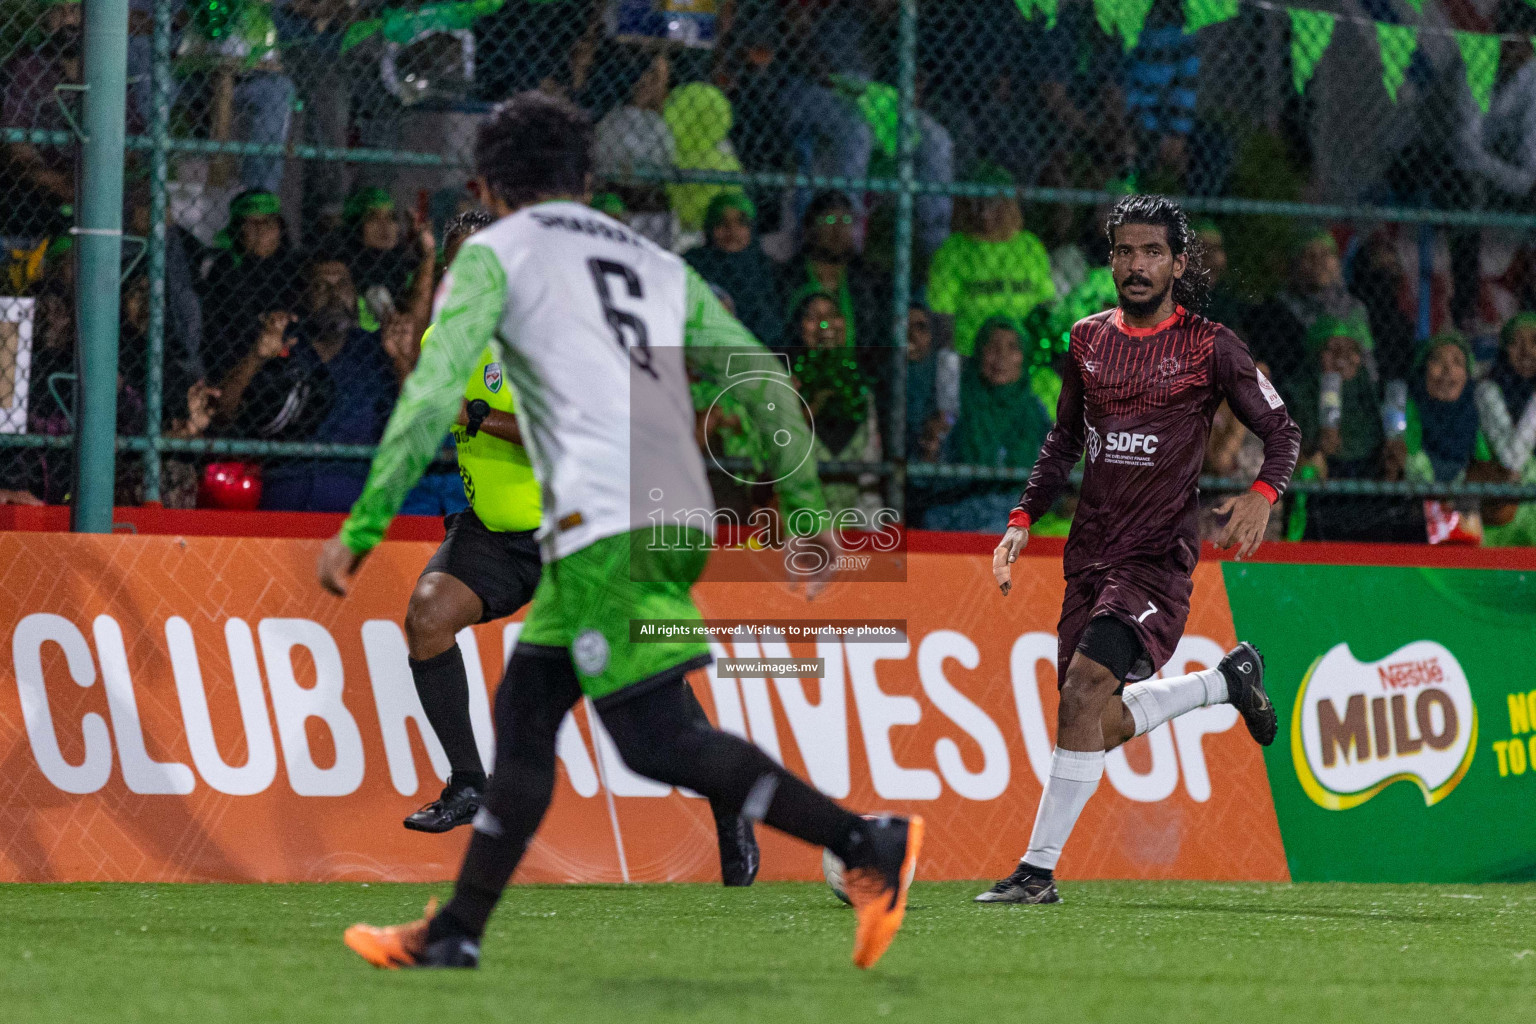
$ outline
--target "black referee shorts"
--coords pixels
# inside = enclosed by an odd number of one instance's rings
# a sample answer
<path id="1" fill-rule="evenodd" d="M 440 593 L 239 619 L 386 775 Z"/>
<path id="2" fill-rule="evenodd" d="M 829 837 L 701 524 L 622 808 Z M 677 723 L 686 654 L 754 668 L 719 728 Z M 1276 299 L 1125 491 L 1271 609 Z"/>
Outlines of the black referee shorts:
<path id="1" fill-rule="evenodd" d="M 483 602 L 482 623 L 510 616 L 531 600 L 541 572 L 541 555 L 534 531 L 496 532 L 486 527 L 471 508 L 445 517 L 446 537 L 424 569 L 422 573 L 444 573 L 462 582 Z"/>

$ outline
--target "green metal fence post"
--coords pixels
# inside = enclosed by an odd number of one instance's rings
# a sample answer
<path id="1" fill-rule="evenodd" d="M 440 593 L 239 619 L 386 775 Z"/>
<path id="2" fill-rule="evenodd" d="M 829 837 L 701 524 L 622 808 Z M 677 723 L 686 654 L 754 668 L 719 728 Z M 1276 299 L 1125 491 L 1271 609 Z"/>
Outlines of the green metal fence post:
<path id="1" fill-rule="evenodd" d="M 148 246 L 149 301 L 147 334 L 146 409 L 143 498 L 146 503 L 160 502 L 161 454 L 157 445 L 162 426 L 165 326 L 167 201 L 170 76 L 171 11 L 170 0 L 154 0 L 153 51 L 151 78 L 152 102 L 150 132 L 150 224 Z"/>
<path id="2" fill-rule="evenodd" d="M 76 474 L 71 528 L 78 532 L 107 533 L 112 530 L 119 325 L 128 12 L 128 0 L 85 0 L 83 80 L 85 85 L 77 251 L 77 425 L 75 443 Z"/>
<path id="3" fill-rule="evenodd" d="M 917 15 L 917 0 L 901 0 L 898 29 L 898 98 L 899 106 L 897 172 L 899 182 L 895 223 L 892 302 L 892 383 L 886 449 L 893 468 L 887 482 L 889 506 L 899 513 L 905 509 L 906 470 L 905 429 L 906 418 L 907 324 L 911 292 L 912 249 L 915 186 L 914 160 L 917 138 L 915 111 L 915 62 Z"/>

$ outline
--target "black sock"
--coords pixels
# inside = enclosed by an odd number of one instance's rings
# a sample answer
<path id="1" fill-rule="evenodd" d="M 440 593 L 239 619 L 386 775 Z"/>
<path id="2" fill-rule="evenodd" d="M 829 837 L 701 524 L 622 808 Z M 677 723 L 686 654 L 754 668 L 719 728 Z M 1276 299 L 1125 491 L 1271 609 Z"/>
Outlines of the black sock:
<path id="1" fill-rule="evenodd" d="M 1021 865 L 1027 873 L 1042 878 L 1049 880 L 1054 880 L 1053 870 L 1037 867 L 1021 860 Z"/>
<path id="2" fill-rule="evenodd" d="M 452 772 L 450 783 L 455 788 L 465 785 L 484 787 L 486 778 L 475 741 L 469 714 L 468 678 L 460 649 L 456 643 L 438 655 L 422 661 L 410 660 L 409 664 L 417 692 L 425 714 L 448 759 Z"/>
<path id="3" fill-rule="evenodd" d="M 750 742 L 710 727 L 700 712 L 695 714 L 696 700 L 681 679 L 677 685 L 663 685 L 617 701 L 599 700 L 597 710 L 627 765 L 636 772 L 659 781 L 691 789 L 707 797 L 718 816 L 736 811 L 810 843 L 830 848 L 847 862 L 847 853 L 859 864 L 856 839 L 862 820 L 783 768 Z"/>
<path id="4" fill-rule="evenodd" d="M 707 797 L 717 829 L 722 831 L 734 829 L 741 816 L 741 808 L 739 804 L 732 804 L 724 797 L 717 795 Z M 681 687 L 682 704 L 689 713 L 694 724 L 699 728 L 708 729 L 712 727 L 707 715 L 688 681 L 684 679 L 677 684 Z"/>
<path id="5" fill-rule="evenodd" d="M 452 899 L 433 920 L 428 934 L 430 942 L 450 934 L 478 939 L 550 804 L 556 776 L 556 735 L 565 713 L 582 695 L 567 651 L 519 645 L 510 661 L 496 699 L 494 718 L 497 738 L 495 770 L 476 821 Z"/>
<path id="6" fill-rule="evenodd" d="M 773 764 L 776 789 L 762 820 L 773 827 L 811 843 L 831 849 L 846 865 L 859 866 L 861 862 L 860 847 L 862 818 L 848 811 L 786 770 Z"/>
<path id="7" fill-rule="evenodd" d="M 506 885 L 526 849 L 526 841 L 506 841 L 506 837 L 491 835 L 477 831 L 473 833 L 452 898 L 429 923 L 428 942 L 450 935 L 457 935 L 480 939 Z"/>
<path id="8" fill-rule="evenodd" d="M 453 792 L 468 788 L 472 788 L 483 794 L 488 784 L 488 778 L 483 771 L 471 772 L 455 772 L 451 773 L 448 782 L 448 789 Z"/>

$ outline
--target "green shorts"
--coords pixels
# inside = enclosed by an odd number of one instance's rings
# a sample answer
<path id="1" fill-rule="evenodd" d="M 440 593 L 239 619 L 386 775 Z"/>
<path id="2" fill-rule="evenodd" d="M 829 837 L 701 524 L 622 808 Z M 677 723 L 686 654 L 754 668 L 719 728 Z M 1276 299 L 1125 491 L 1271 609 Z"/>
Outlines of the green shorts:
<path id="1" fill-rule="evenodd" d="M 630 620 L 701 620 L 688 590 L 703 570 L 709 556 L 709 542 L 700 531 L 687 531 L 660 550 L 653 549 L 651 531 L 644 530 L 608 537 L 543 567 L 519 641 L 531 645 L 569 649 L 582 691 L 594 701 L 638 684 L 670 678 L 709 662 L 708 644 L 698 640 L 632 643 Z"/>

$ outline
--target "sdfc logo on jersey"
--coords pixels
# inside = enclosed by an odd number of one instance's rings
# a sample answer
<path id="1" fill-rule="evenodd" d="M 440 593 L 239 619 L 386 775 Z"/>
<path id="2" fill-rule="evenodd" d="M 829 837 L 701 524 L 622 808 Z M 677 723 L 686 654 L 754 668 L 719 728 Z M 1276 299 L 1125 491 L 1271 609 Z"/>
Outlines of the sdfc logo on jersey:
<path id="1" fill-rule="evenodd" d="M 1106 465 L 1149 467 L 1154 464 L 1154 456 L 1159 447 L 1158 435 L 1123 431 L 1108 431 L 1102 434 L 1092 425 L 1088 423 L 1086 445 L 1089 461 L 1097 462 L 1102 452 Z"/>
<path id="2" fill-rule="evenodd" d="M 503 374 L 499 362 L 492 362 L 485 365 L 483 376 L 484 382 L 487 389 L 493 393 L 498 393 L 503 383 Z"/>
<path id="3" fill-rule="evenodd" d="M 1143 452 L 1149 455 L 1156 452 L 1159 441 L 1157 435 L 1120 431 L 1107 434 L 1107 449 L 1111 452 L 1135 453 Z"/>
<path id="4" fill-rule="evenodd" d="M 1165 356 L 1159 364 L 1158 371 L 1159 379 L 1165 381 L 1170 380 L 1178 375 L 1182 367 L 1180 362 L 1175 356 Z"/>
<path id="5" fill-rule="evenodd" d="M 1421 639 L 1404 646 L 1375 662 L 1361 662 L 1345 643 L 1336 644 L 1313 664 L 1303 681 L 1297 697 L 1291 731 L 1292 756 L 1300 784 L 1310 799 L 1325 809 L 1344 811 L 1363 804 L 1389 785 L 1399 781 L 1415 783 L 1429 806 L 1446 798 L 1468 772 L 1476 747 L 1479 720 L 1466 676 L 1456 657 L 1442 644 Z"/>

